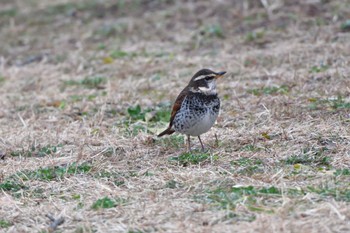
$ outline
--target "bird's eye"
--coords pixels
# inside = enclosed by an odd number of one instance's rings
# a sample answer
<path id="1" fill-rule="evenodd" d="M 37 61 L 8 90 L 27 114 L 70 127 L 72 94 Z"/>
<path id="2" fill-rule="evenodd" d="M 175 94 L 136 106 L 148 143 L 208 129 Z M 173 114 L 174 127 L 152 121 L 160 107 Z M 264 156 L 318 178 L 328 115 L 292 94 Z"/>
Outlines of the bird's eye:
<path id="1" fill-rule="evenodd" d="M 212 76 L 206 76 L 205 79 L 207 81 L 214 79 L 214 77 Z"/>

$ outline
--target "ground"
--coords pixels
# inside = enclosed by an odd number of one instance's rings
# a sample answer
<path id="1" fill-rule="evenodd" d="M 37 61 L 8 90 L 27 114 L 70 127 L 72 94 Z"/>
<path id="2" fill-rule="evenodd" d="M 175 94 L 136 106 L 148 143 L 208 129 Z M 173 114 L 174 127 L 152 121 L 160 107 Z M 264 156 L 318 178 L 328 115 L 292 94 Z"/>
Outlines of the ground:
<path id="1" fill-rule="evenodd" d="M 210 1 L 68 0 L 47 1 L 43 0 L 1 0 L 0 5 L 0 162 L 0 232 L 257 232 L 350 232 L 350 22 L 350 1 L 311 1 L 283 0 Z M 200 153 L 200 144 L 196 138 L 192 138 L 195 152 L 187 153 L 184 136 L 177 134 L 157 139 L 156 135 L 167 127 L 172 102 L 194 73 L 203 67 L 219 71 L 227 71 L 227 75 L 217 83 L 222 105 L 220 116 L 211 130 L 201 137 L 209 151 Z"/>

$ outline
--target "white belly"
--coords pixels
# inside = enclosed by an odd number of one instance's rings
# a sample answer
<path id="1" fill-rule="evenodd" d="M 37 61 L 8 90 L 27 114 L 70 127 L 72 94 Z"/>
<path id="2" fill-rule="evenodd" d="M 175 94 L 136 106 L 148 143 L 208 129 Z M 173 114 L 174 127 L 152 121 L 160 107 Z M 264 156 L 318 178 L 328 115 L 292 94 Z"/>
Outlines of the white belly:
<path id="1" fill-rule="evenodd" d="M 193 136 L 198 136 L 202 134 L 207 132 L 213 125 L 214 124 L 217 117 L 217 115 L 209 114 L 211 113 L 207 112 L 204 117 L 195 124 L 190 128 L 186 130 L 186 134 Z"/>

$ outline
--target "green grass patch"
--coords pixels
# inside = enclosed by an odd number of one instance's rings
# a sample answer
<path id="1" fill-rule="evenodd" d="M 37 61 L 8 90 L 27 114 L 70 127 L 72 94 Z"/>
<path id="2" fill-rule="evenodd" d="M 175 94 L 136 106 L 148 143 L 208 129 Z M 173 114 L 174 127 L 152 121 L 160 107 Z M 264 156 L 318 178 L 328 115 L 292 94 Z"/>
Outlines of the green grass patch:
<path id="1" fill-rule="evenodd" d="M 204 202 L 211 204 L 219 208 L 219 209 L 234 210 L 239 204 L 247 206 L 249 210 L 253 211 L 264 212 L 268 212 L 272 214 L 273 210 L 267 207 L 264 203 L 264 199 L 269 198 L 281 197 L 281 191 L 277 188 L 273 186 L 271 187 L 261 187 L 261 188 L 250 186 L 243 186 L 241 187 L 220 187 L 208 192 L 204 197 Z"/>
<path id="2" fill-rule="evenodd" d="M 260 22 L 265 21 L 267 18 L 268 20 L 268 14 L 265 12 L 253 12 L 255 13 L 249 12 L 251 13 L 246 16 L 244 16 L 243 21 L 244 23 L 249 25 L 253 25 Z"/>
<path id="3" fill-rule="evenodd" d="M 169 158 L 169 161 L 172 162 L 176 162 L 181 165 L 183 166 L 187 166 L 193 164 L 198 164 L 203 162 L 209 159 L 210 158 L 210 154 L 208 153 L 201 153 L 185 152 L 187 153 L 183 153 L 179 156 L 176 156 Z"/>
<path id="4" fill-rule="evenodd" d="M 321 64 L 323 65 L 318 66 L 316 65 L 311 67 L 309 71 L 309 73 L 318 73 L 323 72 L 329 69 L 329 66 L 327 65 Z"/>
<path id="5" fill-rule="evenodd" d="M 159 122 L 165 123 L 164 122 L 168 123 L 170 116 L 170 108 L 164 105 L 160 105 L 153 108 L 148 108 L 142 109 L 140 105 L 136 105 L 128 108 L 127 111 L 127 118 L 120 122 L 122 127 L 125 127 L 126 131 L 125 131 L 127 135 L 136 136 L 140 132 L 145 132 L 154 134 L 159 128 Z"/>
<path id="6" fill-rule="evenodd" d="M 109 108 L 111 109 L 106 109 L 105 111 L 105 115 L 110 118 L 115 118 L 118 113 L 116 110 L 117 109 Z"/>
<path id="7" fill-rule="evenodd" d="M 338 201 L 343 201 L 350 202 L 350 189 L 347 184 L 341 183 L 341 185 L 330 182 L 316 186 L 311 186 L 296 189 L 294 188 L 281 189 L 275 186 L 265 187 L 243 186 L 239 187 L 225 186 L 215 188 L 204 193 L 203 195 L 195 196 L 196 201 L 212 205 L 213 207 L 226 210 L 235 211 L 238 205 L 245 206 L 250 212 L 257 212 L 274 213 L 274 209 L 280 207 L 283 203 L 283 197 L 287 197 L 293 199 L 295 198 L 299 200 L 309 193 L 317 194 L 319 199 L 324 200 L 331 198 L 333 198 Z"/>
<path id="8" fill-rule="evenodd" d="M 6 78 L 5 77 L 0 75 L 0 85 L 4 83 L 6 80 Z"/>
<path id="9" fill-rule="evenodd" d="M 107 197 L 103 197 L 105 198 L 99 199 L 92 204 L 91 208 L 96 210 L 99 209 L 103 209 L 112 208 L 117 206 L 117 204 L 114 200 Z"/>
<path id="10" fill-rule="evenodd" d="M 129 136 L 135 136 L 139 134 L 140 132 L 144 132 L 151 133 L 148 126 L 146 122 L 143 122 L 140 121 L 129 124 L 127 123 L 125 124 L 126 128 L 126 134 Z"/>
<path id="11" fill-rule="evenodd" d="M 158 141 L 157 139 L 157 144 L 162 146 L 163 147 L 178 148 L 176 149 L 183 148 L 184 146 L 184 136 L 182 135 L 177 134 L 173 134 L 173 135 L 161 137 Z"/>
<path id="12" fill-rule="evenodd" d="M 118 32 L 121 33 L 124 31 L 125 25 L 123 24 L 113 24 L 109 25 L 104 25 L 100 27 L 98 27 L 94 30 L 94 34 L 97 35 L 101 36 L 103 38 L 107 38 L 115 36 Z M 103 59 L 104 63 L 107 64 L 113 62 L 113 60 L 112 59 L 109 63 L 107 58 L 111 59 L 113 58 L 109 56 Z M 107 48 L 105 44 L 99 44 L 97 48 L 102 50 Z"/>
<path id="13" fill-rule="evenodd" d="M 253 32 L 248 32 L 245 37 L 245 42 L 251 43 L 254 42 L 258 42 L 264 39 L 265 35 L 265 31 L 251 31 Z"/>
<path id="14" fill-rule="evenodd" d="M 243 146 L 238 150 L 242 151 L 246 151 L 255 152 L 261 151 L 262 148 L 256 146 L 252 144 L 248 144 L 248 145 Z"/>
<path id="15" fill-rule="evenodd" d="M 167 181 L 167 182 L 165 186 L 166 188 L 173 189 L 182 188 L 184 185 L 174 180 L 171 180 Z"/>
<path id="16" fill-rule="evenodd" d="M 73 95 L 69 96 L 69 100 L 72 102 L 79 102 L 84 100 L 91 101 L 95 100 L 98 95 L 96 94 L 91 94 L 86 96 L 84 95 Z"/>
<path id="17" fill-rule="evenodd" d="M 18 12 L 17 13 L 17 9 L 13 8 L 8 9 L 0 10 L 0 18 L 7 18 L 14 17 L 16 16 Z"/>
<path id="18" fill-rule="evenodd" d="M 245 158 L 243 157 L 236 160 L 231 161 L 232 168 L 234 171 L 235 172 L 240 174 L 251 175 L 255 173 L 260 173 L 264 172 L 264 165 L 262 161 L 262 160 L 255 158 Z"/>
<path id="19" fill-rule="evenodd" d="M 3 229 L 7 228 L 13 225 L 12 223 L 3 219 L 0 219 L 0 228 Z"/>
<path id="20" fill-rule="evenodd" d="M 116 199 L 112 199 L 108 197 L 104 197 L 104 198 L 99 199 L 92 204 L 91 208 L 95 210 L 104 209 L 113 208 L 119 205 L 124 205 L 126 202 L 126 200 L 121 198 Z"/>
<path id="21" fill-rule="evenodd" d="M 75 11 L 85 11 L 89 10 L 93 12 L 92 13 L 96 10 L 97 4 L 97 2 L 92 0 L 88 0 L 80 3 L 71 2 L 55 4 L 51 5 L 44 9 L 44 13 L 48 15 L 68 15 Z"/>
<path id="22" fill-rule="evenodd" d="M 221 26 L 222 25 L 217 24 L 213 24 L 211 25 L 207 25 L 201 33 L 208 37 L 220 38 L 224 38 L 225 37 L 224 32 Z"/>
<path id="23" fill-rule="evenodd" d="M 334 183 L 326 182 L 317 186 L 308 186 L 306 190 L 308 192 L 314 193 L 318 194 L 321 199 L 324 199 L 333 198 L 337 201 L 341 201 L 350 202 L 350 189 L 347 181 L 344 181 L 343 183 Z M 344 182 L 346 182 L 346 184 L 344 184 Z"/>
<path id="24" fill-rule="evenodd" d="M 316 148 L 313 147 L 309 148 L 305 148 L 298 154 L 287 157 L 284 161 L 287 164 L 293 165 L 298 164 L 310 165 L 319 166 L 323 166 L 329 169 L 331 166 L 331 159 L 330 157 L 325 155 L 325 151 L 328 149 L 323 147 L 320 148 Z"/>
<path id="25" fill-rule="evenodd" d="M 55 145 L 37 146 L 38 147 L 32 146 L 29 150 L 25 150 L 23 149 L 10 152 L 10 155 L 16 157 L 20 157 L 18 156 L 25 157 L 43 157 L 49 155 L 51 155 L 57 153 L 62 146 L 61 144 L 57 144 L 59 145 Z"/>
<path id="26" fill-rule="evenodd" d="M 129 107 L 127 110 L 127 111 L 129 115 L 132 120 L 141 120 L 145 121 L 145 112 L 141 110 L 141 106 L 140 105 L 136 105 L 136 106 Z"/>
<path id="27" fill-rule="evenodd" d="M 154 108 L 150 108 L 142 109 L 140 105 L 135 105 L 137 106 L 132 106 L 127 109 L 127 113 L 128 113 L 130 119 L 134 121 L 143 121 L 147 122 L 151 121 L 156 122 L 162 121 L 163 122 L 168 122 L 170 119 L 170 109 L 168 105 L 161 105 L 157 106 Z"/>
<path id="28" fill-rule="evenodd" d="M 104 85 L 107 81 L 107 78 L 99 76 L 94 76 L 92 77 L 87 77 L 81 80 L 68 80 L 63 82 L 64 87 L 71 86 L 80 86 L 89 89 L 103 89 L 105 88 Z"/>
<path id="29" fill-rule="evenodd" d="M 0 192 L 7 192 L 16 198 L 21 197 L 24 191 L 29 190 L 29 187 L 25 186 L 22 181 L 21 181 L 16 178 L 10 177 L 6 179 L 1 183 L 0 184 Z"/>
<path id="30" fill-rule="evenodd" d="M 81 195 L 79 194 L 73 194 L 72 197 L 72 199 L 76 200 L 80 200 L 81 199 Z"/>
<path id="31" fill-rule="evenodd" d="M 32 171 L 28 170 L 21 171 L 14 174 L 6 178 L 4 182 L 0 183 L 0 190 L 4 191 L 9 192 L 15 197 L 19 197 L 29 194 L 32 196 L 37 197 L 44 198 L 46 194 L 46 190 L 40 188 L 32 189 L 28 186 L 24 185 L 24 182 L 30 180 L 49 181 L 53 181 L 53 180 L 57 181 L 65 177 L 70 175 L 83 174 L 89 173 L 92 169 L 92 165 L 86 162 L 79 165 L 75 163 L 70 164 L 65 166 L 60 166 L 41 168 Z M 24 194 L 23 190 L 27 190 Z"/>
<path id="32" fill-rule="evenodd" d="M 28 188 L 24 185 L 22 183 L 11 180 L 6 180 L 2 183 L 0 183 L 0 190 L 12 192 L 16 192 L 24 189 L 26 189 Z"/>
<path id="33" fill-rule="evenodd" d="M 105 64 L 109 64 L 114 62 L 114 60 L 129 58 L 140 57 L 164 57 L 168 59 L 173 59 L 175 54 L 164 51 L 150 52 L 144 50 L 136 53 L 137 52 L 129 52 L 122 50 L 114 50 L 107 56 L 103 57 L 103 63 Z M 151 79 L 152 81 L 156 81 L 160 79 L 160 74 L 155 74 Z M 113 30 L 116 31 L 118 30 Z"/>
<path id="34" fill-rule="evenodd" d="M 310 103 L 309 108 L 313 110 L 317 110 L 326 108 L 327 109 L 333 110 L 350 109 L 350 102 L 344 100 L 342 96 L 339 96 L 336 98 L 321 99 L 315 98 L 310 98 L 308 99 Z"/>
<path id="35" fill-rule="evenodd" d="M 335 176 L 350 176 L 350 169 L 346 168 L 342 169 L 337 169 L 334 173 Z"/>
<path id="36" fill-rule="evenodd" d="M 349 32 L 350 30 L 350 19 L 345 20 L 343 23 L 342 23 L 340 27 L 343 32 Z"/>
<path id="37" fill-rule="evenodd" d="M 150 119 L 155 121 L 157 122 L 161 121 L 162 122 L 169 122 L 171 115 L 170 107 L 169 109 L 168 106 L 162 106 L 157 108 L 156 109 L 154 115 L 150 115 L 151 118 Z"/>
<path id="38" fill-rule="evenodd" d="M 110 57 L 114 59 L 118 59 L 126 57 L 133 57 L 138 55 L 135 53 L 128 52 L 121 50 L 115 50 L 111 52 Z"/>
<path id="39" fill-rule="evenodd" d="M 290 90 L 290 88 L 289 87 L 285 85 L 280 85 L 282 86 L 276 86 L 266 87 L 251 89 L 247 91 L 247 92 L 256 96 L 267 95 L 285 94 L 287 94 Z"/>
<path id="40" fill-rule="evenodd" d="M 89 173 L 91 171 L 92 167 L 93 166 L 89 163 L 86 162 L 79 165 L 75 163 L 70 164 L 65 166 L 58 166 L 42 168 L 32 171 L 27 171 L 19 172 L 17 175 L 20 179 L 25 180 L 37 180 L 46 181 L 59 180 L 68 175 L 72 175 Z"/>
<path id="41" fill-rule="evenodd" d="M 120 186 L 124 185 L 126 179 L 137 176 L 137 174 L 135 171 L 121 172 L 116 172 L 106 171 L 102 170 L 95 174 L 93 176 L 99 179 L 104 179 L 113 182 L 115 185 Z"/>

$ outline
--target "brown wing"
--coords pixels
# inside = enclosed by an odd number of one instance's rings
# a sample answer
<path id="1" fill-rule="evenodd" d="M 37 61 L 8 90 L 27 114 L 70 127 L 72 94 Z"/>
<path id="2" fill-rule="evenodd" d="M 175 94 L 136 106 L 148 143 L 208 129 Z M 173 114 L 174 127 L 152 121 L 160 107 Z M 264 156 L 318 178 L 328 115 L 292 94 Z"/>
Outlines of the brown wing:
<path id="1" fill-rule="evenodd" d="M 166 134 L 171 134 L 175 132 L 172 128 L 174 118 L 175 118 L 177 112 L 181 107 L 183 101 L 186 96 L 187 96 L 188 92 L 188 87 L 184 88 L 186 89 L 183 89 L 175 101 L 175 102 L 173 106 L 171 114 L 170 121 L 168 128 L 158 135 L 158 137 L 160 137 Z"/>
<path id="2" fill-rule="evenodd" d="M 171 114 L 170 122 L 169 126 L 171 127 L 173 123 L 173 121 L 177 112 L 181 107 L 183 101 L 187 95 L 188 93 L 187 86 L 185 89 L 181 91 L 181 92 L 175 101 Z"/>

